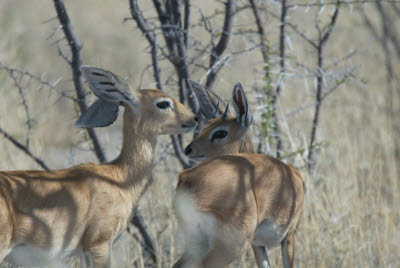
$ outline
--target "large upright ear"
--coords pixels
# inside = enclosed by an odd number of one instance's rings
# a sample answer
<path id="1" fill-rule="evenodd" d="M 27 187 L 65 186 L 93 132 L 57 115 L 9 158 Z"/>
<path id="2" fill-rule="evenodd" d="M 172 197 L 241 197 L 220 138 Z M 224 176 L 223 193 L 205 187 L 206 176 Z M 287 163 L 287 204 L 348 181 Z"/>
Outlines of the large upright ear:
<path id="1" fill-rule="evenodd" d="M 188 79 L 188 83 L 195 94 L 199 102 L 202 111 L 206 118 L 209 119 L 215 118 L 219 116 L 219 114 L 223 114 L 226 105 L 224 101 L 216 94 L 212 92 L 207 90 L 200 84 L 190 79 Z"/>
<path id="2" fill-rule="evenodd" d="M 111 72 L 97 67 L 89 66 L 81 66 L 80 70 L 86 78 L 89 85 L 94 94 L 105 101 L 117 103 L 123 102 L 128 104 L 133 107 L 137 104 L 138 100 L 137 96 L 129 90 L 129 87 L 124 80 Z"/>
<path id="3" fill-rule="evenodd" d="M 81 116 L 74 125 L 75 128 L 82 127 L 82 128 L 97 127 L 104 127 L 109 125 L 113 123 L 117 118 L 118 113 L 119 103 L 105 101 L 100 99 L 90 106 L 86 112 L 81 115 Z"/>
<path id="4" fill-rule="evenodd" d="M 238 82 L 238 83 L 235 84 L 233 91 L 233 101 L 236 114 L 236 121 L 243 127 L 248 127 L 252 124 L 253 118 L 252 120 L 252 115 L 250 109 L 249 110 L 247 99 L 244 92 L 242 84 Z"/>

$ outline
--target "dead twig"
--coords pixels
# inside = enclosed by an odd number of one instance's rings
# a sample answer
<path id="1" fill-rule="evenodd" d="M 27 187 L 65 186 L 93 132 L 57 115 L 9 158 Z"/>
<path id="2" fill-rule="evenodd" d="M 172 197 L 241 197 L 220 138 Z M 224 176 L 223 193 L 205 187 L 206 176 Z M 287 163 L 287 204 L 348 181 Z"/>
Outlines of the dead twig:
<path id="1" fill-rule="evenodd" d="M 64 33 L 66 39 L 71 50 L 72 57 L 71 61 L 67 61 L 71 68 L 75 90 L 77 96 L 77 100 L 81 113 L 84 113 L 87 109 L 86 101 L 86 97 L 82 75 L 80 71 L 80 67 L 82 64 L 82 54 L 81 50 L 82 46 L 76 34 L 75 33 L 66 9 L 62 0 L 54 0 L 54 4 L 57 14 L 58 19 Z M 87 131 L 92 142 L 95 154 L 101 163 L 106 162 L 106 157 L 103 149 L 101 145 L 98 137 L 93 128 L 88 128 Z"/>
<path id="2" fill-rule="evenodd" d="M 317 67 L 318 70 L 317 83 L 316 104 L 315 109 L 314 116 L 312 124 L 311 137 L 310 141 L 308 157 L 307 156 L 308 162 L 308 170 L 310 173 L 314 163 L 313 154 L 314 152 L 313 147 L 316 137 L 319 120 L 321 104 L 322 104 L 323 76 L 324 78 L 323 69 L 323 49 L 329 38 L 336 23 L 337 19 L 339 13 L 340 1 L 338 1 L 334 12 L 331 18 L 331 20 L 327 28 L 324 33 L 319 29 L 319 39 L 317 53 L 318 62 Z"/>
<path id="3" fill-rule="evenodd" d="M 221 56 L 227 47 L 229 42 L 233 26 L 233 22 L 234 16 L 236 9 L 236 2 L 233 0 L 228 0 L 226 4 L 225 11 L 224 25 L 220 39 L 217 44 L 217 45 L 212 48 L 212 52 L 210 55 L 210 59 L 209 68 L 211 69 Z M 209 74 L 205 85 L 208 90 L 212 90 L 214 86 L 217 74 L 217 71 L 213 70 Z"/>

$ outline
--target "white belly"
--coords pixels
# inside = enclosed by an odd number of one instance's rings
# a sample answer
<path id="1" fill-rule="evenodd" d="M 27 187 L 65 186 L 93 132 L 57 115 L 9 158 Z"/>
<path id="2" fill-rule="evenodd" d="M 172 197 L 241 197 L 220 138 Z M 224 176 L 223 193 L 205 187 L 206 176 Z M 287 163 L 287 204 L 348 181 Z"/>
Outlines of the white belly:
<path id="1" fill-rule="evenodd" d="M 82 253 L 78 250 L 51 251 L 47 251 L 33 246 L 28 244 L 24 244 L 16 247 L 12 249 L 10 253 L 3 259 L 7 262 L 15 265 L 33 267 L 41 266 L 54 267 L 63 267 L 65 262 L 70 257 L 75 255 L 78 256 Z"/>
<path id="2" fill-rule="evenodd" d="M 254 238 L 252 242 L 252 245 L 257 246 L 261 246 L 269 248 L 272 248 L 278 246 L 286 235 L 287 233 L 287 229 L 282 227 L 282 226 L 276 224 L 274 221 L 270 220 L 265 220 L 259 224 L 256 230 Z"/>

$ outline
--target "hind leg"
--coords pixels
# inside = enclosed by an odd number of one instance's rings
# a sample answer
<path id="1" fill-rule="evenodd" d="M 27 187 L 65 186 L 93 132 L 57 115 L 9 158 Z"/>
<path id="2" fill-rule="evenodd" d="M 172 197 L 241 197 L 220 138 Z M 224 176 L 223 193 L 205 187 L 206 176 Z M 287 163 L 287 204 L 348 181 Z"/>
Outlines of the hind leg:
<path id="1" fill-rule="evenodd" d="M 284 268 L 290 268 L 294 266 L 294 233 L 290 234 L 281 242 L 281 249 L 283 264 Z"/>
<path id="2" fill-rule="evenodd" d="M 238 230 L 234 228 L 228 227 L 223 227 L 218 229 L 217 229 L 212 245 L 211 249 L 203 260 L 202 264 L 204 268 L 225 267 L 238 259 L 245 251 L 249 247 L 249 242 L 248 235 L 242 233 Z"/>
<path id="3" fill-rule="evenodd" d="M 265 247 L 259 246 L 255 246 L 253 245 L 252 247 L 254 255 L 255 255 L 256 261 L 259 268 L 270 268 L 270 265 L 266 250 L 265 251 Z"/>
<path id="4" fill-rule="evenodd" d="M 202 231 L 201 228 L 196 228 L 185 232 L 185 251 L 179 260 L 174 264 L 173 268 L 187 268 L 198 267 L 205 256 L 206 256 L 210 249 L 210 242 L 212 238 L 209 233 Z"/>

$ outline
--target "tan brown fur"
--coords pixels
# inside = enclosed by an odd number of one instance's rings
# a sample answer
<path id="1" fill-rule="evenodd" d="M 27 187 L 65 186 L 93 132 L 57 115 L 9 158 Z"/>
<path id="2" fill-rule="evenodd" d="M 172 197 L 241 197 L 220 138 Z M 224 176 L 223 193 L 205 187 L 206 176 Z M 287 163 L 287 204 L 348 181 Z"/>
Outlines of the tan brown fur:
<path id="1" fill-rule="evenodd" d="M 252 140 L 252 135 L 250 130 L 244 128 L 242 129 L 238 128 L 236 121 L 234 116 L 230 115 L 226 120 L 221 120 L 221 118 L 211 119 L 201 132 L 196 138 L 190 145 L 192 149 L 191 157 L 195 159 L 197 157 L 203 155 L 207 158 L 223 154 L 236 153 L 255 153 L 255 152 Z M 231 130 L 226 142 L 223 144 L 215 144 L 210 142 L 209 137 L 212 131 L 219 127 L 225 127 Z"/>
<path id="2" fill-rule="evenodd" d="M 302 180 L 300 175 L 295 168 L 272 157 L 260 154 L 255 154 L 250 131 L 231 115 L 224 120 L 222 116 L 211 120 L 201 133 L 188 146 L 189 150 L 185 150 L 192 159 L 201 158 L 207 159 L 194 167 L 184 171 L 180 174 L 176 193 L 175 205 L 178 218 L 186 236 L 186 248 L 183 255 L 173 267 L 224 267 L 238 259 L 251 244 L 259 267 L 269 267 L 269 263 L 265 248 L 281 245 L 284 268 L 293 267 L 294 257 L 294 235 L 303 210 L 304 192 Z M 219 143 L 211 142 L 210 137 L 213 131 L 222 128 L 227 129 L 229 133 L 224 141 Z M 272 228 L 277 228 L 277 238 L 259 241 L 260 233 L 266 237 L 274 232 L 265 232 Z M 190 208 L 181 209 L 182 203 L 193 204 Z M 212 230 L 207 229 L 204 225 L 213 225 Z"/>
<path id="3" fill-rule="evenodd" d="M 120 154 L 114 161 L 101 165 L 89 163 L 65 169 L 52 171 L 37 171 L 33 170 L 0 172 L 0 262 L 10 250 L 23 245 L 31 245 L 57 258 L 65 257 L 69 252 L 77 250 L 90 253 L 94 267 L 110 267 L 110 249 L 112 242 L 127 226 L 128 221 L 139 198 L 152 182 L 152 171 L 154 149 L 156 144 L 156 136 L 162 134 L 183 133 L 182 124 L 188 124 L 195 125 L 194 116 L 188 109 L 174 100 L 174 111 L 164 113 L 156 112 L 152 103 L 156 98 L 171 98 L 157 90 L 140 90 L 135 92 L 140 101 L 139 107 L 134 111 L 126 104 L 123 121 L 123 146 Z M 16 261 L 11 253 L 10 260 Z"/>
<path id="4" fill-rule="evenodd" d="M 294 168 L 266 155 L 254 154 L 231 154 L 218 156 L 204 161 L 198 165 L 181 173 L 179 179 L 177 191 L 189 193 L 195 201 L 197 209 L 202 212 L 214 216 L 221 225 L 230 227 L 217 227 L 215 240 L 219 241 L 209 251 L 206 257 L 201 260 L 202 267 L 224 267 L 238 258 L 252 241 L 257 227 L 262 221 L 271 220 L 285 229 L 288 236 L 292 236 L 295 231 L 302 212 L 303 202 L 303 189 L 301 177 Z M 234 234 L 237 236 L 234 244 L 227 239 Z M 229 229 L 229 232 L 223 232 L 224 228 Z M 224 244 L 224 240 L 229 241 Z"/>

